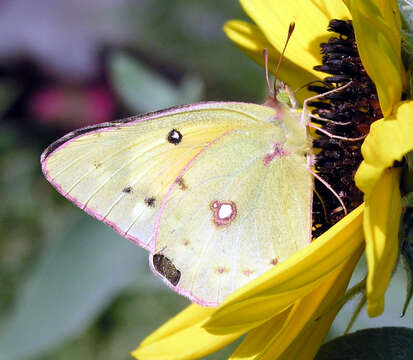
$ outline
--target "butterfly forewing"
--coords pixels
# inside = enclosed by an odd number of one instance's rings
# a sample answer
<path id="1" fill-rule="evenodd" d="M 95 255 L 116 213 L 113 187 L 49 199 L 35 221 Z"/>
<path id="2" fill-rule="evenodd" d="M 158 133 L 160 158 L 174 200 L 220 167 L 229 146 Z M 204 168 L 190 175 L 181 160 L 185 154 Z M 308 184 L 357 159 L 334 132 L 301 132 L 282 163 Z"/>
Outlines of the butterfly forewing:
<path id="1" fill-rule="evenodd" d="M 218 138 L 236 129 L 262 120 L 270 121 L 272 113 L 269 108 L 261 120 L 257 121 L 257 113 L 262 114 L 261 106 L 251 104 L 233 103 L 205 103 L 163 111 L 141 117 L 137 117 L 78 130 L 67 135 L 50 146 L 43 154 L 41 160 L 44 174 L 57 190 L 91 215 L 108 224 L 124 236 L 151 250 L 156 218 L 163 200 L 168 190 L 192 160 Z"/>

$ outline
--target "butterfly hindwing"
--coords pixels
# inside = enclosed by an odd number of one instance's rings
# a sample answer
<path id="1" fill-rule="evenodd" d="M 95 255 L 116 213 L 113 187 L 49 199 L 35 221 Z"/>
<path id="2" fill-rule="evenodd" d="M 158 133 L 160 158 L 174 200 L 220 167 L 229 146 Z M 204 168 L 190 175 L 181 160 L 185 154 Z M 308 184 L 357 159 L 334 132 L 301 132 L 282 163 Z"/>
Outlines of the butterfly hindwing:
<path id="1" fill-rule="evenodd" d="M 305 153 L 285 145 L 291 135 L 288 129 L 263 122 L 232 131 L 227 135 L 217 139 L 214 144 L 200 153 L 189 167 L 173 185 L 164 200 L 157 224 L 154 256 L 151 260 L 153 268 L 167 279 L 167 283 L 180 293 L 203 305 L 216 305 L 235 290 L 290 256 L 310 242 L 312 178 L 308 171 Z"/>

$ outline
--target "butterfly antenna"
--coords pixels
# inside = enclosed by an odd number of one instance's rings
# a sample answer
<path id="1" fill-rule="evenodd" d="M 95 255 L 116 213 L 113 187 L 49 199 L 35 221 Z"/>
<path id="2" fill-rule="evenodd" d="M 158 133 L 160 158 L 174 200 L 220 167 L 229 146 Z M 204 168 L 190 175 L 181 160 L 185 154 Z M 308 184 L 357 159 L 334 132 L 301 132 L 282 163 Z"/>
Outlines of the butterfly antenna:
<path id="1" fill-rule="evenodd" d="M 287 46 L 295 27 L 295 23 L 293 22 L 291 22 L 289 26 L 289 28 L 287 38 L 284 47 L 282 51 L 276 67 L 275 69 L 274 76 L 274 92 L 277 93 L 276 84 L 277 77 L 281 62 L 282 62 L 286 49 Z"/>
<path id="2" fill-rule="evenodd" d="M 342 199 L 341 198 L 333 188 L 323 179 L 318 175 L 310 168 L 309 171 L 314 177 L 315 178 L 321 182 L 337 199 L 339 202 L 345 215 L 347 215 L 348 211 Z"/>
<path id="3" fill-rule="evenodd" d="M 269 77 L 268 64 L 268 51 L 269 50 L 265 49 L 263 51 L 264 56 L 265 68 L 265 74 L 266 78 L 267 86 L 268 87 L 270 96 L 274 96 L 274 91 L 271 86 L 270 83 Z"/>
<path id="4" fill-rule="evenodd" d="M 353 81 L 349 81 L 349 82 L 342 86 L 331 90 L 324 93 L 320 94 L 310 97 L 305 100 L 304 99 L 303 106 L 301 116 L 301 121 L 303 125 L 309 125 L 308 120 L 310 118 L 309 113 L 308 107 L 309 107 L 308 103 L 312 101 L 326 96 L 343 90 L 348 87 L 353 83 Z M 329 133 L 325 135 L 327 135 L 331 137 L 335 137 L 334 135 L 330 134 Z M 353 140 L 356 141 L 361 140 L 359 139 L 357 140 Z"/>

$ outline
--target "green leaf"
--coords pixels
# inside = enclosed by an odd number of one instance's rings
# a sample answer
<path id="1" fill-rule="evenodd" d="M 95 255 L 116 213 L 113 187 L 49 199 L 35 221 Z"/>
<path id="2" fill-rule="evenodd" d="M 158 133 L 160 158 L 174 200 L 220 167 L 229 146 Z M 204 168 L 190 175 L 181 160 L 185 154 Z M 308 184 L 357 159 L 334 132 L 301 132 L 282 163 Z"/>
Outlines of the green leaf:
<path id="1" fill-rule="evenodd" d="M 413 192 L 412 192 L 404 196 L 402 200 L 403 204 L 403 210 L 401 223 L 400 230 L 400 249 L 407 276 L 407 285 L 406 298 L 404 306 L 402 312 L 402 317 L 405 314 L 413 295 Z"/>
<path id="2" fill-rule="evenodd" d="M 358 331 L 349 335 L 343 336 L 335 339 L 323 345 L 317 354 L 315 360 L 377 360 L 381 359 L 386 360 L 408 360 L 413 359 L 413 329 L 400 327 L 382 327 L 384 328 L 367 329 Z"/>
<path id="3" fill-rule="evenodd" d="M 137 113 L 144 112 L 148 112 L 177 105 L 185 104 L 195 102 L 200 100 L 203 89 L 203 85 L 201 80 L 192 76 L 184 78 L 180 87 L 176 86 L 168 81 L 145 65 L 141 64 L 138 60 L 131 57 L 124 53 L 113 53 L 110 59 L 109 64 L 112 82 L 118 94 L 125 104 L 133 111 Z"/>
<path id="4" fill-rule="evenodd" d="M 61 236 L 44 253 L 18 294 L 14 310 L 1 322 L 0 345 L 0 360 L 10 360 L 39 355 L 49 351 L 67 339 L 72 338 L 79 332 L 87 328 L 118 294 L 139 280 L 144 280 L 149 275 L 146 252 L 117 235 L 116 233 L 97 221 L 77 211 L 75 216 L 65 216 L 66 228 L 61 231 Z M 154 282 L 158 289 L 161 282 Z M 144 285 L 148 287 L 148 282 L 143 281 Z"/>
<path id="5" fill-rule="evenodd" d="M 7 81 L 2 80 L 0 84 L 0 119 L 4 114 L 13 103 L 16 99 L 19 94 L 20 90 L 19 88 L 14 82 L 5 80 Z"/>

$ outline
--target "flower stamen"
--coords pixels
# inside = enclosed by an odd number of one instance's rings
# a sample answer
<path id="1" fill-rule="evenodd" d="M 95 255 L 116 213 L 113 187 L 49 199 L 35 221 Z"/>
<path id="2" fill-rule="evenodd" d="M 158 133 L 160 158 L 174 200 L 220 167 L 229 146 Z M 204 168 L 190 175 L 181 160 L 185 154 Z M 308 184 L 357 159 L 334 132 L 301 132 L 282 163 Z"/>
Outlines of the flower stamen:
<path id="1" fill-rule="evenodd" d="M 325 77 L 320 85 L 308 85 L 309 90 L 319 94 L 329 92 L 326 96 L 316 101 L 311 101 L 308 105 L 313 107 L 311 119 L 321 127 L 316 131 L 319 136 L 314 142 L 314 147 L 320 149 L 316 157 L 314 167 L 319 176 L 333 187 L 350 212 L 363 202 L 363 195 L 354 182 L 354 176 L 357 169 L 362 160 L 361 149 L 362 141 L 368 133 L 372 122 L 382 117 L 375 86 L 364 69 L 359 56 L 351 21 L 331 20 L 328 30 L 337 33 L 340 37 L 331 37 L 327 43 L 320 44 L 322 55 L 322 65 L 314 66 L 315 70 L 322 71 L 332 75 Z M 336 201 L 325 188 L 316 183 L 315 188 L 322 198 L 331 222 L 325 224 L 323 206 L 318 198 L 314 197 L 313 212 L 314 226 L 313 237 L 318 236 L 342 218 L 343 212 L 336 211 Z M 336 92 L 331 91 L 351 81 L 351 85 Z M 357 139 L 349 144 L 347 138 Z M 331 138 L 327 133 L 335 135 Z"/>

